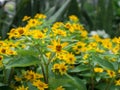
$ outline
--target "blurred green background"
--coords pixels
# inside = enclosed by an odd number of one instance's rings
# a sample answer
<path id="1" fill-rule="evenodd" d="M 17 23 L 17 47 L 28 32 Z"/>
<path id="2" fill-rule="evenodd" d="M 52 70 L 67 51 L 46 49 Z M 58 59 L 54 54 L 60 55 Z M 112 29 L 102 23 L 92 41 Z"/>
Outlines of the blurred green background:
<path id="1" fill-rule="evenodd" d="M 7 38 L 7 34 L 10 30 L 12 28 L 19 27 L 17 26 L 22 26 L 23 24 L 21 21 L 24 16 L 27 15 L 32 17 L 37 13 L 42 13 L 47 15 L 49 20 L 52 20 L 53 24 L 56 21 L 66 21 L 68 16 L 73 14 L 77 16 L 80 20 L 80 21 L 88 31 L 88 32 L 100 30 L 104 30 L 107 34 L 108 33 L 111 38 L 120 36 L 120 0 L 0 0 L 0 35 L 1 39 L 5 39 Z"/>

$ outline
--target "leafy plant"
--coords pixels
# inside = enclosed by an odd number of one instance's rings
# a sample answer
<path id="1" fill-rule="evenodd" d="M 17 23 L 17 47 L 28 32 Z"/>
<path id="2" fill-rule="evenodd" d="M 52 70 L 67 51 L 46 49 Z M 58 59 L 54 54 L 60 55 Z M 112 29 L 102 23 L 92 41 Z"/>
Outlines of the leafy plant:
<path id="1" fill-rule="evenodd" d="M 98 36 L 99 35 L 90 36 L 86 30 L 80 23 L 78 18 L 74 15 L 70 15 L 67 21 L 63 22 L 54 22 L 53 24 L 52 18 L 48 20 L 46 15 L 39 13 L 32 17 L 26 16 L 21 20 L 27 25 L 15 28 L 12 28 L 8 34 L 8 39 L 0 41 L 0 71 L 1 69 L 0 76 L 0 87 L 3 89 L 12 89 L 19 90 L 23 89 L 28 90 L 28 89 L 33 90 L 43 90 L 47 89 L 52 90 L 57 90 L 61 89 L 70 90 L 93 90 L 97 89 L 102 90 L 103 88 L 106 90 L 110 90 L 114 89 L 119 90 L 120 81 L 119 76 L 120 72 L 120 68 L 119 63 L 120 63 L 119 56 L 120 51 L 119 46 L 119 38 L 114 38 L 112 39 L 108 38 L 104 39 Z"/>

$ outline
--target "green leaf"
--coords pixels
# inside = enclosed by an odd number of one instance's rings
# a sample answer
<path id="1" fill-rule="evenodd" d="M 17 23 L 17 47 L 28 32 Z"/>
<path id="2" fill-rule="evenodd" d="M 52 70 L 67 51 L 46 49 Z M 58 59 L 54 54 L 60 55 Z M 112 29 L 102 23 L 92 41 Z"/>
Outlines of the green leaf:
<path id="1" fill-rule="evenodd" d="M 65 90 L 87 90 L 83 81 L 76 77 L 73 77 L 69 75 L 62 75 L 62 76 L 57 74 L 55 77 L 53 74 L 51 78 L 49 78 L 49 89 L 52 90 L 57 90 L 55 89 L 59 86 L 63 86 L 64 89 L 65 87 Z"/>
<path id="2" fill-rule="evenodd" d="M 110 62 L 106 60 L 99 57 L 100 56 L 92 55 L 92 57 L 93 61 L 97 63 L 102 67 L 105 69 L 113 70 L 114 71 L 115 70 L 113 64 Z"/>
<path id="3" fill-rule="evenodd" d="M 2 86 L 6 86 L 6 84 L 0 82 L 0 88 Z"/>
<path id="4" fill-rule="evenodd" d="M 29 88 L 29 90 L 38 90 L 35 86 L 31 85 L 33 84 L 29 82 L 27 82 L 27 84 Z"/>
<path id="5" fill-rule="evenodd" d="M 73 87 L 74 85 L 74 90 L 87 90 L 85 84 L 84 85 L 83 81 L 76 77 L 71 77 L 70 75 L 66 74 L 66 75 L 70 80 L 68 83 L 72 85 Z"/>
<path id="6" fill-rule="evenodd" d="M 55 22 L 57 20 L 59 19 L 57 18 L 61 18 L 60 17 L 66 9 L 69 4 L 71 0 L 66 0 L 66 1 L 61 7 L 54 15 L 49 18 L 49 20 L 52 20 L 50 21 Z"/>
<path id="7" fill-rule="evenodd" d="M 7 69 L 13 67 L 25 67 L 38 64 L 40 62 L 39 59 L 34 56 L 25 56 L 23 57 L 14 58 L 10 61 L 12 62 L 9 62 L 6 66 Z"/>
<path id="8" fill-rule="evenodd" d="M 31 48 L 30 48 L 27 50 L 21 49 L 17 51 L 18 55 L 24 55 L 22 56 L 33 55 L 38 55 L 38 53 L 35 49 Z"/>
<path id="9" fill-rule="evenodd" d="M 73 69 L 72 69 L 69 71 L 73 73 L 74 72 L 75 73 L 88 70 L 90 69 L 86 66 L 84 65 L 81 65 L 77 66 Z"/>

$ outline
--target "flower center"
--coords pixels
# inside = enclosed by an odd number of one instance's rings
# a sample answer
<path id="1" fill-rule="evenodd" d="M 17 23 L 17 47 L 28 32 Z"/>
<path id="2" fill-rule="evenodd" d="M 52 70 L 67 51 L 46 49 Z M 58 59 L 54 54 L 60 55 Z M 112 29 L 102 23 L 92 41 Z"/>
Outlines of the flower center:
<path id="1" fill-rule="evenodd" d="M 56 48 L 56 50 L 60 52 L 62 48 L 62 46 L 61 45 L 57 45 Z"/>

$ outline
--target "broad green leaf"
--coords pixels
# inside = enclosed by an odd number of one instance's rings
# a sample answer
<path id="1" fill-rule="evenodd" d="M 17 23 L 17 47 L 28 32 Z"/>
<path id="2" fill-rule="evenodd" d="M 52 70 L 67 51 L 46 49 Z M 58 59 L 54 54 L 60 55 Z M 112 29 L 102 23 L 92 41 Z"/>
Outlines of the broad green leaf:
<path id="1" fill-rule="evenodd" d="M 77 90 L 86 90 L 86 88 L 83 81 L 78 78 L 69 76 L 70 75 L 62 75 L 64 76 L 58 75 L 54 76 L 54 74 L 49 80 L 49 88 L 50 90 L 54 90 L 59 86 L 64 86 L 62 87 L 66 89 L 64 90 L 74 90 L 72 89 Z M 54 83 L 54 84 L 53 85 L 53 83 Z"/>
<path id="2" fill-rule="evenodd" d="M 105 69 L 113 70 L 114 71 L 115 70 L 113 64 L 107 60 L 101 58 L 98 56 L 94 55 L 92 56 L 93 62 L 99 63 L 98 64 Z"/>
<path id="3" fill-rule="evenodd" d="M 0 88 L 2 86 L 6 86 L 6 84 L 0 82 Z"/>
<path id="4" fill-rule="evenodd" d="M 54 15 L 49 18 L 49 20 L 52 20 L 50 21 L 55 22 L 57 20 L 59 19 L 57 18 L 61 18 L 60 17 L 66 9 L 69 4 L 71 0 L 66 0 L 66 1 L 61 7 Z"/>
<path id="5" fill-rule="evenodd" d="M 80 73 L 79 76 L 87 77 L 91 77 L 93 75 L 89 72 L 85 72 L 87 73 Z"/>
<path id="6" fill-rule="evenodd" d="M 84 65 L 78 65 L 80 66 L 76 66 L 73 70 L 72 68 L 69 72 L 74 72 L 75 73 L 88 70 L 90 69 L 86 66 Z"/>
<path id="7" fill-rule="evenodd" d="M 25 56 L 23 57 L 14 58 L 10 61 L 12 62 L 9 62 L 6 66 L 6 68 L 17 67 L 25 67 L 38 64 L 40 63 L 39 59 L 33 56 Z"/>
<path id="8" fill-rule="evenodd" d="M 24 55 L 22 56 L 33 55 L 38 55 L 38 53 L 35 49 L 31 49 L 31 48 L 27 50 L 21 49 L 17 51 L 18 55 Z"/>
<path id="9" fill-rule="evenodd" d="M 29 88 L 29 90 L 39 90 L 34 86 L 33 85 L 33 84 L 29 82 L 27 84 Z"/>
<path id="10" fill-rule="evenodd" d="M 51 15 L 55 12 L 56 6 L 54 6 L 50 8 L 46 13 L 47 17 L 53 16 Z"/>
<path id="11" fill-rule="evenodd" d="M 76 77 L 71 77 L 70 75 L 66 74 L 66 75 L 70 80 L 68 83 L 74 87 L 75 87 L 75 90 L 87 90 L 85 84 L 84 85 L 83 81 Z"/>

